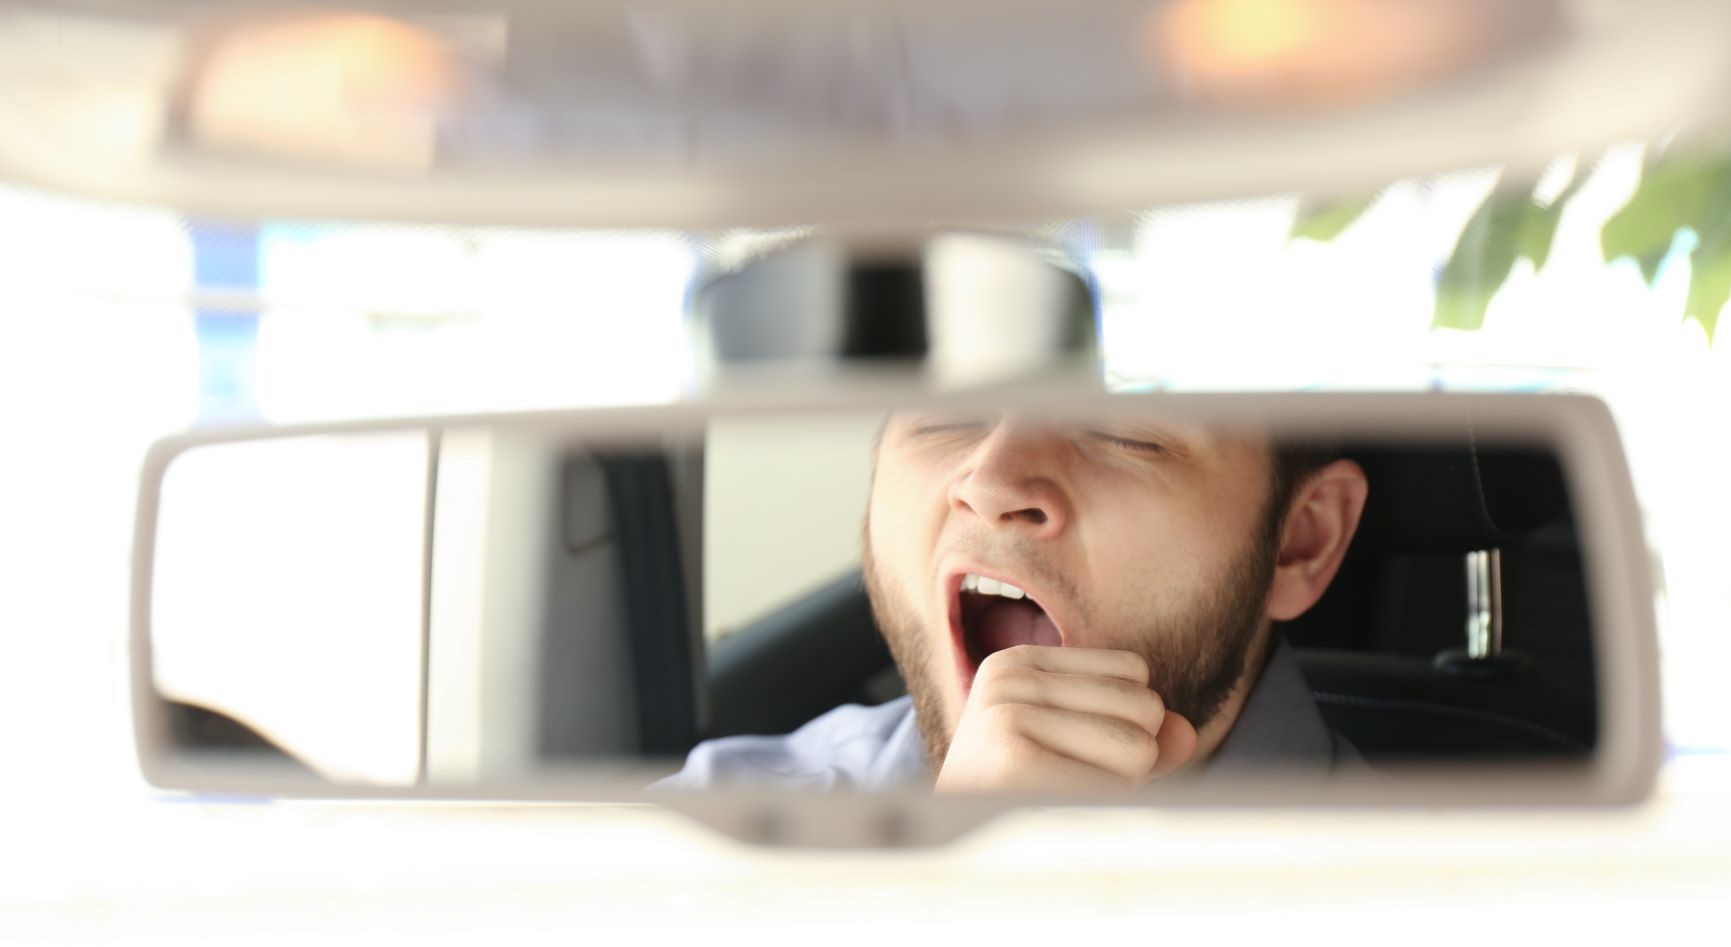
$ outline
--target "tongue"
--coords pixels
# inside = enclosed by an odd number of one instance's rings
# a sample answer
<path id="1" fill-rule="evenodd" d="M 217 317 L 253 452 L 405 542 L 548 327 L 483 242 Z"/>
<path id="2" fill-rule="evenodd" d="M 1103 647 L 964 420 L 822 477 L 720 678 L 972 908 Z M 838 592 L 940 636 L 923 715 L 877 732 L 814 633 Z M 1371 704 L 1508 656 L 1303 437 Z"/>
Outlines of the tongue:
<path id="1" fill-rule="evenodd" d="M 979 645 L 985 654 L 1024 644 L 1056 646 L 1061 645 L 1061 638 L 1054 624 L 1042 610 L 1027 601 L 1002 600 L 988 605 L 977 618 L 976 634 Z"/>

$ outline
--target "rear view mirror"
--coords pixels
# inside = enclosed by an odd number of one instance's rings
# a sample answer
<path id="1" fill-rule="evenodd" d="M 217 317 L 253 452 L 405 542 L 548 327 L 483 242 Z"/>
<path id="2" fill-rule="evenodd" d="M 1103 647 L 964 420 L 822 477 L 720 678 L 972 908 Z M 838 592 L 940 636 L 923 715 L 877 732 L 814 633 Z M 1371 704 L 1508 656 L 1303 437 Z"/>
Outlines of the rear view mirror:
<path id="1" fill-rule="evenodd" d="M 889 397 L 837 388 L 802 399 L 339 425 L 182 436 L 157 445 L 142 487 L 135 576 L 134 661 L 140 759 L 161 788 L 298 795 L 647 801 L 670 805 L 750 840 L 831 844 L 924 843 L 950 837 L 1002 809 L 1032 801 L 1167 805 L 1608 803 L 1641 799 L 1652 785 L 1659 747 L 1652 599 L 1645 548 L 1620 445 L 1602 404 L 1574 396 L 1398 395 L 1133 395 L 1031 390 Z"/>

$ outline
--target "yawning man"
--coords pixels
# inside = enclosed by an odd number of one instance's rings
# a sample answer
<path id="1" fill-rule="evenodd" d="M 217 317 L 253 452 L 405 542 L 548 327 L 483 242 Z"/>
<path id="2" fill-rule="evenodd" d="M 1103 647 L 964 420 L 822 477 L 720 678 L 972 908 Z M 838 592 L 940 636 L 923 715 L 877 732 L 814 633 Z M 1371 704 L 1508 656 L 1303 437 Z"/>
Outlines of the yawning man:
<path id="1" fill-rule="evenodd" d="M 1282 446 L 1261 435 L 1188 425 L 1118 420 L 1094 425 L 898 414 L 887 423 L 879 442 L 861 551 L 865 581 L 875 618 L 907 686 L 909 695 L 875 707 L 844 706 L 823 714 L 789 735 L 722 737 L 699 745 L 665 786 L 774 785 L 875 789 L 920 782 L 941 791 L 1136 789 L 1175 772 L 1205 779 L 1265 765 L 1323 775 L 1358 758 L 1350 745 L 1327 728 L 1292 656 L 1271 626 L 1309 610 L 1332 582 L 1355 532 L 1369 491 L 1362 468 L 1308 447 Z"/>

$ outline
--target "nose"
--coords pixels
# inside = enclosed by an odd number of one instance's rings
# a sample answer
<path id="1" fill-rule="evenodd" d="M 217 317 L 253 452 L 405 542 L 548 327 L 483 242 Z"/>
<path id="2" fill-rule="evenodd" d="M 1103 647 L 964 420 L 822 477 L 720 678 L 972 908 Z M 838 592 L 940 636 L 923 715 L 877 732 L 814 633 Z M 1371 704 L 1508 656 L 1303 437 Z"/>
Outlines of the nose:
<path id="1" fill-rule="evenodd" d="M 1051 540 L 1062 534 L 1071 516 L 1071 504 L 1061 483 L 1062 454 L 1066 440 L 1055 433 L 1015 428 L 1008 422 L 999 424 L 985 440 L 980 443 L 952 484 L 949 493 L 950 506 L 960 514 L 976 516 L 993 530 L 1016 530 L 1035 540 Z"/>

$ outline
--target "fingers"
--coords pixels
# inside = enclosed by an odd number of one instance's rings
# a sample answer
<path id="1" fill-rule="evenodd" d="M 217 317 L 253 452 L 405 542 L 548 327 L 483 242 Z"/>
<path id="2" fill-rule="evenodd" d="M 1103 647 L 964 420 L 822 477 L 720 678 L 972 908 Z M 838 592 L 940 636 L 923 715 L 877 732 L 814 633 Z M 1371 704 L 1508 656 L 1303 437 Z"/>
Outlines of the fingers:
<path id="1" fill-rule="evenodd" d="M 1002 742 L 993 754 L 951 755 L 937 777 L 935 788 L 938 792 L 971 792 L 1011 790 L 1100 791 L 1124 790 L 1125 779 L 1110 772 L 1055 751 L 1031 739 L 1019 738 Z"/>
<path id="2" fill-rule="evenodd" d="M 996 669 L 1016 667 L 1056 673 L 1116 678 L 1146 686 L 1150 679 L 1147 661 L 1140 655 L 1126 651 L 1030 645 L 1021 645 L 992 653 L 982 662 L 978 674 L 985 675 Z"/>
<path id="3" fill-rule="evenodd" d="M 936 784 L 941 791 L 1039 788 L 1137 788 L 1184 765 L 1196 753 L 1197 731 L 1182 715 L 1168 712 L 1160 696 L 1150 688 L 1147 660 L 1131 652 L 1090 649 L 1023 646 L 993 653 L 980 665 Z"/>
<path id="4" fill-rule="evenodd" d="M 1154 732 L 1117 718 L 1028 704 L 1002 704 L 991 708 L 991 712 L 1000 717 L 999 731 L 1029 741 L 1048 751 L 1114 775 L 1130 786 L 1138 786 L 1150 778 L 1160 758 L 1161 748 Z"/>
<path id="5" fill-rule="evenodd" d="M 1199 740 L 1195 727 L 1183 715 L 1167 710 L 1157 736 L 1161 752 L 1150 778 L 1155 779 L 1162 778 L 1183 765 L 1195 754 Z"/>
<path id="6" fill-rule="evenodd" d="M 1082 713 L 1116 718 L 1141 728 L 1151 735 L 1158 734 L 1165 724 L 1166 713 L 1162 699 L 1144 684 L 1117 677 L 1097 677 L 1068 673 L 1054 673 L 1023 666 L 997 667 L 977 678 L 974 687 L 976 699 L 986 704 L 1031 704 Z"/>

